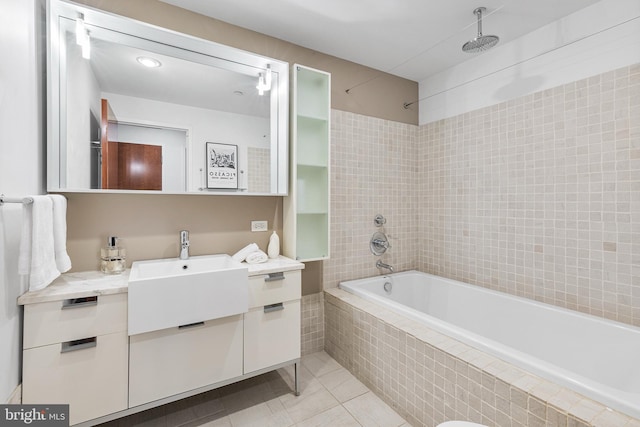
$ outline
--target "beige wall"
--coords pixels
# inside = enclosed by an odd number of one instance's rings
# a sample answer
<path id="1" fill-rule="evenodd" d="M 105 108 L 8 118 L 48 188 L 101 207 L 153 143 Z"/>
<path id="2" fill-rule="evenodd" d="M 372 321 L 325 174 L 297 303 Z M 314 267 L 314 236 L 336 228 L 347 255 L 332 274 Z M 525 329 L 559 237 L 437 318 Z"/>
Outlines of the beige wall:
<path id="1" fill-rule="evenodd" d="M 255 242 L 265 253 L 272 229 L 282 236 L 282 197 L 177 195 L 95 194 L 67 193 L 68 205 L 67 221 L 68 225 L 67 248 L 73 264 L 72 271 L 99 270 L 100 248 L 104 246 L 108 236 L 121 237 L 122 246 L 127 249 L 127 268 L 135 260 L 176 257 L 179 253 L 179 231 L 187 229 L 190 233 L 190 255 L 199 255 L 222 253 L 234 253 L 246 245 Z M 308 263 L 303 271 L 303 296 L 322 291 L 322 271 L 320 262 Z M 270 232 L 250 232 L 251 220 L 267 220 Z"/>
<path id="2" fill-rule="evenodd" d="M 250 220 L 267 220 L 269 228 L 281 232 L 282 226 L 281 221 L 282 197 L 226 196 L 182 195 L 151 195 L 87 194 L 67 193 L 68 203 L 68 249 L 75 271 L 98 269 L 99 263 L 99 250 L 110 234 L 121 238 L 128 252 L 128 266 L 135 260 L 179 256 L 179 231 L 184 229 L 190 232 L 190 254 L 195 255 L 218 253 L 233 253 L 254 241 L 266 252 L 270 232 L 250 232 Z"/>
<path id="3" fill-rule="evenodd" d="M 332 73 L 332 108 L 400 122 L 418 124 L 417 103 L 409 109 L 403 109 L 404 102 L 412 102 L 418 100 L 418 83 L 315 51 L 287 42 L 182 9 L 157 0 L 82 0 L 78 2 L 145 22 L 288 62 L 292 64 L 297 63 Z M 354 89 L 347 95 L 346 90 L 371 79 L 373 80 Z"/>

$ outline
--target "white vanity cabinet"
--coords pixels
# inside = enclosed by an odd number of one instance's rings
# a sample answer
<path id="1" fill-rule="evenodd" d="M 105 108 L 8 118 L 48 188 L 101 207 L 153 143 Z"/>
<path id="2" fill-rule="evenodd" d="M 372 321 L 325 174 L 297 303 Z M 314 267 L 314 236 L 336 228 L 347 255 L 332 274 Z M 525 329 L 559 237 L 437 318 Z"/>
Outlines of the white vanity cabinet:
<path id="1" fill-rule="evenodd" d="M 212 320 L 130 336 L 130 368 L 129 385 L 130 391 L 129 406 L 133 407 L 231 379 L 242 375 L 243 329 L 242 314 Z"/>
<path id="2" fill-rule="evenodd" d="M 249 292 L 250 304 L 249 312 L 244 314 L 244 373 L 246 374 L 300 358 L 301 352 L 301 271 L 278 272 L 249 277 Z"/>
<path id="3" fill-rule="evenodd" d="M 299 362 L 301 354 L 301 270 L 304 264 L 284 257 L 280 257 L 261 264 L 248 265 L 248 287 L 249 309 L 246 313 L 128 336 L 128 272 L 119 276 L 105 276 L 97 272 L 74 273 L 62 276 L 46 289 L 24 294 L 17 300 L 24 308 L 23 372 L 23 404 L 70 404 L 70 425 L 90 426 L 184 398 Z M 295 376 L 295 393 L 299 392 Z"/>
<path id="4" fill-rule="evenodd" d="M 127 293 L 26 304 L 24 308 L 23 368 L 22 402 L 26 404 L 70 404 L 70 424 L 75 424 L 127 409 L 128 391 L 127 382 L 128 368 Z"/>

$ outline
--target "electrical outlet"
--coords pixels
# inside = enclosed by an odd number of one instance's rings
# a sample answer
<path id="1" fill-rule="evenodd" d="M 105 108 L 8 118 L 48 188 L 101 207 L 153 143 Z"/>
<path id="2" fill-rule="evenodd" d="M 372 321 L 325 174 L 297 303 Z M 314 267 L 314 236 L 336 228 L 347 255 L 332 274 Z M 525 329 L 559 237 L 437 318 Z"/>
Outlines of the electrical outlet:
<path id="1" fill-rule="evenodd" d="M 251 230 L 252 232 L 256 232 L 267 231 L 268 229 L 268 222 L 266 221 L 251 221 Z"/>

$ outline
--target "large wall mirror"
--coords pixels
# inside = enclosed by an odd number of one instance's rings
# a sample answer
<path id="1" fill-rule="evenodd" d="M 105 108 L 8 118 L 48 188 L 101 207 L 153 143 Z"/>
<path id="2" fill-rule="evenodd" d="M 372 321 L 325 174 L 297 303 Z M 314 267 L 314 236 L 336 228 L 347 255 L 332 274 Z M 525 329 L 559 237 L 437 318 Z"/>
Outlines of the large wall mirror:
<path id="1" fill-rule="evenodd" d="M 53 0 L 49 2 L 48 73 L 48 190 L 64 192 L 141 192 L 219 194 L 283 195 L 287 193 L 288 159 L 288 67 L 287 63 L 175 32 L 62 0 Z"/>

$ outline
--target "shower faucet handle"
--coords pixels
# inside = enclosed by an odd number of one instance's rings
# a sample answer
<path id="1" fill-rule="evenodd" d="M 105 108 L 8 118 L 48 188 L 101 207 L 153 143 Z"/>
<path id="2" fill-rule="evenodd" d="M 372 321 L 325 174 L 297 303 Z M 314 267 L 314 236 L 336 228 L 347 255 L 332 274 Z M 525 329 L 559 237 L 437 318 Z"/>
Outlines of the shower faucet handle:
<path id="1" fill-rule="evenodd" d="M 374 246 L 386 249 L 389 249 L 391 246 L 388 241 L 381 239 L 373 239 L 372 242 Z"/>
<path id="2" fill-rule="evenodd" d="M 375 232 L 372 237 L 370 241 L 370 250 L 374 255 L 379 256 L 385 253 L 391 246 L 386 235 L 381 232 Z"/>

